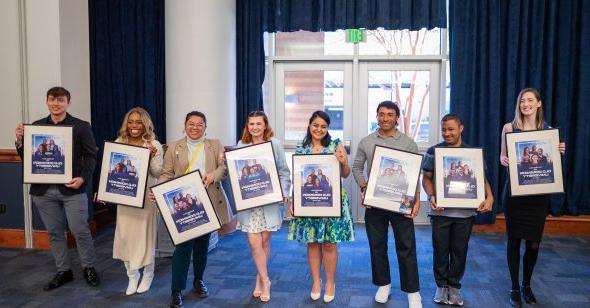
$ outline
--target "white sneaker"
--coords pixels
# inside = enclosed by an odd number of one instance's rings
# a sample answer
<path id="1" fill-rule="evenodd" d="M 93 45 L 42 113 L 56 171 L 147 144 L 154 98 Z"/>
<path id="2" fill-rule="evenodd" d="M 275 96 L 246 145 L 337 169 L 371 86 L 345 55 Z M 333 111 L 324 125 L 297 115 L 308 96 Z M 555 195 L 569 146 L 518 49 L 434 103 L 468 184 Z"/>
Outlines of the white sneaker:
<path id="1" fill-rule="evenodd" d="M 391 286 L 389 283 L 388 285 L 382 286 L 379 287 L 375 295 L 375 301 L 382 304 L 387 303 L 390 293 Z"/>
<path id="2" fill-rule="evenodd" d="M 412 293 L 408 293 L 408 302 L 409 308 L 422 308 L 421 300 L 421 296 L 419 292 L 416 292 Z"/>

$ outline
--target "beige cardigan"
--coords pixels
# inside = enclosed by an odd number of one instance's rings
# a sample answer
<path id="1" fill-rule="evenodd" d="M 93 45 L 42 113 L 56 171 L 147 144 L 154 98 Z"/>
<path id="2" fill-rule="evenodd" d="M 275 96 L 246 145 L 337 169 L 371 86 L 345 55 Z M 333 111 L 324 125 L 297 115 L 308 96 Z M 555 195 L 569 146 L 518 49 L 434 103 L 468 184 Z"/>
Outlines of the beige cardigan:
<path id="1" fill-rule="evenodd" d="M 207 190 L 212 203 L 219 218 L 221 224 L 226 224 L 230 221 L 232 217 L 229 210 L 225 193 L 220 182 L 226 172 L 222 157 L 224 148 L 218 139 L 204 139 L 205 163 L 205 172 L 201 171 L 201 175 L 212 174 L 215 182 L 211 184 Z M 168 144 L 163 163 L 162 173 L 159 178 L 159 183 L 173 179 L 182 175 L 189 164 L 188 157 L 188 151 L 186 137 Z"/>

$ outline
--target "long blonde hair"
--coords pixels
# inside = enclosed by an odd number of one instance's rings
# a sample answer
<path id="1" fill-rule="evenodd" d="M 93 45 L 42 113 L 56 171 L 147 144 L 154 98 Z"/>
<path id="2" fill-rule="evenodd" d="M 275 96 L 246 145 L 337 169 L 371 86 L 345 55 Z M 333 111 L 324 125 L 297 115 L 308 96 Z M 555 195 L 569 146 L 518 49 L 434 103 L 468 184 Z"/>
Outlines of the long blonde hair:
<path id="1" fill-rule="evenodd" d="M 144 109 L 140 107 L 134 107 L 128 111 L 124 117 L 122 124 L 119 130 L 118 135 L 120 139 L 123 143 L 128 143 L 129 139 L 129 135 L 127 129 L 127 123 L 131 114 L 136 113 L 140 115 L 141 120 L 144 127 L 144 132 L 141 137 L 144 142 L 150 142 L 156 139 L 156 136 L 154 132 L 154 126 L 150 116 L 148 112 Z"/>
<path id="2" fill-rule="evenodd" d="M 517 98 L 515 109 L 514 118 L 512 122 L 513 129 L 516 128 L 523 130 L 524 129 L 523 116 L 520 110 L 520 102 L 522 98 L 525 93 L 532 93 L 539 102 L 541 102 L 541 106 L 537 110 L 535 119 L 536 123 L 536 129 L 542 129 L 545 121 L 543 113 L 543 105 L 540 94 L 538 90 L 534 88 L 526 88 L 521 90 Z"/>

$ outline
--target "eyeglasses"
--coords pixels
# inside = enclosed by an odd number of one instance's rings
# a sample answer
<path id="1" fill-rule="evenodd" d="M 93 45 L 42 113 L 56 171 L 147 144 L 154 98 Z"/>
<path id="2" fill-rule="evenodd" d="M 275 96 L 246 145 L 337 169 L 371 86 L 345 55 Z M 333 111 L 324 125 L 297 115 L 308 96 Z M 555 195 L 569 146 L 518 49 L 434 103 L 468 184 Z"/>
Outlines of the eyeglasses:
<path id="1" fill-rule="evenodd" d="M 187 127 L 192 128 L 197 128 L 201 129 L 205 127 L 205 124 L 201 123 L 189 123 L 191 122 L 187 123 Z"/>

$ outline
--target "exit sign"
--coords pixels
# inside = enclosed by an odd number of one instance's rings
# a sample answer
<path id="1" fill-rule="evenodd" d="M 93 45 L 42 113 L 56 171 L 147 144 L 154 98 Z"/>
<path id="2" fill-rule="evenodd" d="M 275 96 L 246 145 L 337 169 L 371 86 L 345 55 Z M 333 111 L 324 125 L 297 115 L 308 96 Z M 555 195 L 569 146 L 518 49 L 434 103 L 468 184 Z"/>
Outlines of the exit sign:
<path id="1" fill-rule="evenodd" d="M 348 29 L 345 31 L 346 37 L 346 42 L 351 43 L 367 42 L 366 41 L 366 33 L 365 29 Z"/>

